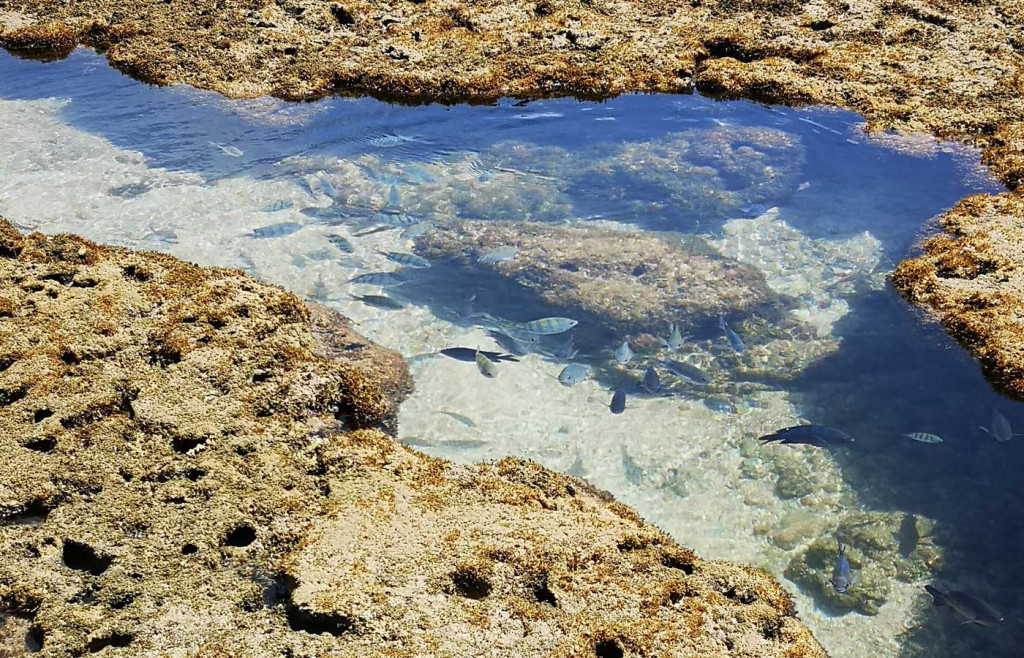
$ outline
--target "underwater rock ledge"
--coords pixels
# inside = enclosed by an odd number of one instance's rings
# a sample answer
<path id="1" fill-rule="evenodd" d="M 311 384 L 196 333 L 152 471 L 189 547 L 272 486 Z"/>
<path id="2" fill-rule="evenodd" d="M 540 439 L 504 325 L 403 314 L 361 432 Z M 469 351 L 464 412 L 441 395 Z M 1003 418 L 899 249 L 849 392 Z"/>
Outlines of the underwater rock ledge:
<path id="1" fill-rule="evenodd" d="M 72 235 L 22 235 L 0 218 L 0 630 L 0 655 L 74 656 L 115 646 L 125 655 L 291 656 L 627 656 L 650 655 L 824 658 L 826 654 L 796 617 L 791 599 L 770 576 L 750 568 L 702 560 L 638 517 L 634 511 L 584 482 L 518 459 L 462 467 L 412 451 L 381 431 L 412 384 L 401 357 L 358 336 L 345 318 L 233 270 L 198 267 L 165 255 L 101 246 Z"/>

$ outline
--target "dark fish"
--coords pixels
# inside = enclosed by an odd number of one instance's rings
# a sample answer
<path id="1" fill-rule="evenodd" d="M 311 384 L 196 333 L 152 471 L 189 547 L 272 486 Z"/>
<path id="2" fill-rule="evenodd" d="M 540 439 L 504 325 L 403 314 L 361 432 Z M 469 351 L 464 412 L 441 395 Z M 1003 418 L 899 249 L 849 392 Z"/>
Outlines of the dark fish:
<path id="1" fill-rule="evenodd" d="M 785 428 L 759 438 L 764 443 L 803 444 L 824 447 L 835 444 L 854 441 L 853 437 L 837 429 L 821 425 L 808 424 Z"/>
<path id="2" fill-rule="evenodd" d="M 356 295 L 354 294 L 350 296 L 356 300 L 377 308 L 388 310 L 395 310 L 405 308 L 406 304 L 391 297 L 383 295 Z"/>
<path id="3" fill-rule="evenodd" d="M 661 360 L 660 363 L 664 368 L 674 375 L 694 384 L 701 385 L 708 385 L 714 381 L 709 375 L 699 368 L 690 364 L 683 362 L 671 360 Z"/>
<path id="4" fill-rule="evenodd" d="M 853 583 L 852 575 L 849 563 L 845 555 L 845 548 L 841 541 L 837 540 L 837 555 L 838 559 L 832 575 L 831 583 L 834 591 L 841 594 L 847 592 Z"/>
<path id="5" fill-rule="evenodd" d="M 622 390 L 617 390 L 613 395 L 609 407 L 610 411 L 614 414 L 620 414 L 624 412 L 626 408 L 626 393 Z"/>
<path id="6" fill-rule="evenodd" d="M 439 353 L 457 360 L 465 362 L 475 362 L 477 350 L 469 348 L 459 347 L 441 349 Z M 519 359 L 513 355 L 503 353 L 488 351 L 481 351 L 479 352 L 492 361 L 497 362 L 506 361 L 518 363 Z"/>
<path id="7" fill-rule="evenodd" d="M 926 584 L 925 589 L 932 596 L 935 607 L 948 607 L 965 620 L 964 624 L 976 624 L 984 626 L 993 626 L 1004 620 L 1004 616 L 987 602 L 968 593 L 951 589 L 943 585 L 931 586 Z"/>
<path id="8" fill-rule="evenodd" d="M 641 385 L 648 393 L 657 394 L 661 389 L 661 384 L 659 376 L 653 366 L 648 366 L 643 376 Z"/>
<path id="9" fill-rule="evenodd" d="M 350 241 L 341 235 L 333 234 L 327 236 L 327 240 L 339 250 L 345 253 L 353 253 L 354 249 Z"/>
<path id="10" fill-rule="evenodd" d="M 719 321 L 719 325 L 725 334 L 727 340 L 734 351 L 741 354 L 745 348 L 745 344 L 741 338 L 725 321 L 724 317 L 720 316 Z"/>
<path id="11" fill-rule="evenodd" d="M 252 233 L 252 237 L 257 238 L 272 238 L 283 237 L 294 233 L 304 227 L 301 224 L 289 222 L 285 222 L 257 228 L 253 229 Z"/>

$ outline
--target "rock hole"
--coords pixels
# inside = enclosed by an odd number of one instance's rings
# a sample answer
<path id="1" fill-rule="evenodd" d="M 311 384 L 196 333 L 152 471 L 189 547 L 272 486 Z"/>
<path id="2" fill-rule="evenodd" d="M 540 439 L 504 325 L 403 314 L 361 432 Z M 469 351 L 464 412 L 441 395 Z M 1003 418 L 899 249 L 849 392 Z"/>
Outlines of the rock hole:
<path id="1" fill-rule="evenodd" d="M 71 540 L 65 540 L 63 545 L 62 558 L 65 565 L 73 570 L 85 571 L 95 576 L 101 575 L 111 564 L 112 558 L 100 555 L 91 547 L 86 544 Z"/>
<path id="2" fill-rule="evenodd" d="M 557 601 L 554 593 L 548 588 L 548 575 L 544 573 L 539 582 L 534 585 L 533 590 L 534 597 L 538 603 L 550 605 L 553 607 L 557 607 Z"/>
<path id="3" fill-rule="evenodd" d="M 623 658 L 624 652 L 616 640 L 606 640 L 596 643 L 594 648 L 596 656 L 599 658 Z"/>
<path id="4" fill-rule="evenodd" d="M 125 593 L 114 596 L 116 597 L 110 602 L 110 607 L 113 609 L 119 610 L 124 608 L 131 604 L 135 599 L 135 595 L 130 593 Z"/>
<path id="5" fill-rule="evenodd" d="M 344 25 L 351 25 L 355 23 L 354 17 L 341 5 L 333 5 L 329 8 L 331 13 L 339 24 Z"/>
<path id="6" fill-rule="evenodd" d="M 684 596 L 681 592 L 673 591 L 669 595 L 669 600 L 672 605 L 674 605 L 684 598 Z"/>
<path id="7" fill-rule="evenodd" d="M 151 273 L 146 270 L 135 265 L 129 265 L 121 269 L 125 278 L 133 279 L 139 282 L 146 282 L 152 277 Z"/>
<path id="8" fill-rule="evenodd" d="M 475 572 L 470 570 L 460 570 L 451 574 L 451 578 L 455 593 L 460 596 L 476 600 L 482 599 L 488 596 L 492 589 L 491 584 L 485 579 Z"/>
<path id="9" fill-rule="evenodd" d="M 638 264 L 631 272 L 631 276 L 638 277 L 644 275 L 648 271 L 647 267 L 643 264 Z"/>
<path id="10" fill-rule="evenodd" d="M 65 363 L 69 365 L 78 365 L 81 361 L 80 357 L 72 350 L 69 349 L 62 352 L 60 356 L 61 360 Z"/>
<path id="11" fill-rule="evenodd" d="M 677 555 L 667 555 L 663 557 L 662 562 L 664 567 L 681 570 L 687 575 L 692 575 L 694 571 L 694 567 L 691 561 Z"/>
<path id="12" fill-rule="evenodd" d="M 816 31 L 820 31 L 829 29 L 835 26 L 834 22 L 827 20 L 820 20 L 816 21 L 813 21 L 807 25 L 809 28 Z"/>
<path id="13" fill-rule="evenodd" d="M 564 263 L 559 266 L 560 269 L 571 272 L 578 272 L 579 268 L 577 264 L 571 263 Z"/>
<path id="14" fill-rule="evenodd" d="M 23 399 L 27 394 L 27 388 L 23 387 L 21 388 L 8 389 L 6 390 L 0 389 L 0 406 L 9 406 Z"/>
<path id="15" fill-rule="evenodd" d="M 286 615 L 290 628 L 294 631 L 299 631 L 317 635 L 326 633 L 335 636 L 340 636 L 351 630 L 353 626 L 351 619 L 342 615 L 334 615 L 310 611 L 294 605 L 286 605 Z"/>
<path id="16" fill-rule="evenodd" d="M 188 468 L 181 473 L 187 479 L 193 482 L 197 481 L 206 475 L 206 473 L 203 469 L 199 468 Z"/>
<path id="17" fill-rule="evenodd" d="M 50 409 L 41 409 L 34 412 L 33 417 L 34 422 L 38 423 L 54 415 Z"/>
<path id="18" fill-rule="evenodd" d="M 27 630 L 24 641 L 25 648 L 28 653 L 35 653 L 41 651 L 44 645 L 45 638 L 43 630 L 39 627 L 34 625 Z"/>
<path id="19" fill-rule="evenodd" d="M 17 359 L 9 356 L 5 357 L 0 357 L 0 372 L 3 372 L 16 362 Z"/>
<path id="20" fill-rule="evenodd" d="M 90 641 L 87 645 L 86 649 L 91 653 L 98 652 L 108 647 L 128 647 L 135 638 L 132 634 L 115 633 L 111 635 L 103 638 L 97 638 Z"/>
<path id="21" fill-rule="evenodd" d="M 44 453 L 49 453 L 53 451 L 56 446 L 56 440 L 52 438 L 39 438 L 27 442 L 24 446 L 25 447 L 31 450 Z"/>
<path id="22" fill-rule="evenodd" d="M 262 383 L 270 380 L 272 376 L 270 372 L 268 371 L 259 370 L 254 373 L 252 378 L 253 383 Z"/>
<path id="23" fill-rule="evenodd" d="M 225 545 L 235 547 L 244 547 L 252 544 L 255 540 L 257 535 L 255 529 L 251 526 L 247 524 L 243 524 L 228 532 L 225 538 Z"/>
<path id="24" fill-rule="evenodd" d="M 296 47 L 285 47 L 284 50 L 284 54 L 287 56 L 293 56 L 297 55 L 299 49 Z"/>
<path id="25" fill-rule="evenodd" d="M 206 439 L 204 438 L 179 437 L 172 440 L 172 446 L 174 451 L 181 454 L 187 453 L 195 448 L 206 444 Z"/>
<path id="26" fill-rule="evenodd" d="M 69 285 L 73 280 L 75 274 L 67 272 L 62 273 L 59 272 L 55 273 L 51 273 L 43 275 L 39 278 L 42 280 L 47 280 L 54 281 L 62 285 Z"/>
<path id="27" fill-rule="evenodd" d="M 181 555 L 189 555 L 194 554 L 198 551 L 198 547 L 193 544 L 189 543 L 184 545 L 181 549 Z"/>

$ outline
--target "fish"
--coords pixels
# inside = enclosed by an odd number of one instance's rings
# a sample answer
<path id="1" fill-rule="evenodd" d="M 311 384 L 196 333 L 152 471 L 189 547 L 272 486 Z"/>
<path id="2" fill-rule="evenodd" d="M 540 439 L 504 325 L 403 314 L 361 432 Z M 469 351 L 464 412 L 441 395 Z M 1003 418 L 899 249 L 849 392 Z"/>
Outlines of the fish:
<path id="1" fill-rule="evenodd" d="M 252 237 L 257 238 L 272 238 L 283 237 L 294 233 L 303 228 L 303 225 L 292 222 L 286 222 L 255 228 L 252 232 Z"/>
<path id="2" fill-rule="evenodd" d="M 992 408 L 991 428 L 980 427 L 982 430 L 993 435 L 996 440 L 1000 442 L 1007 442 L 1017 435 L 1012 432 L 1012 428 L 1007 418 L 995 408 Z"/>
<path id="3" fill-rule="evenodd" d="M 628 340 L 624 340 L 620 347 L 615 350 L 614 357 L 616 362 L 621 365 L 626 365 L 631 361 L 634 355 L 630 347 Z"/>
<path id="4" fill-rule="evenodd" d="M 652 394 L 658 393 L 661 389 L 661 382 L 656 370 L 653 366 L 648 366 L 643 376 L 641 383 L 643 389 Z"/>
<path id="5" fill-rule="evenodd" d="M 372 272 L 356 276 L 348 281 L 349 283 L 373 285 L 384 287 L 389 287 L 402 285 L 408 282 L 408 281 L 395 272 Z"/>
<path id="6" fill-rule="evenodd" d="M 808 424 L 785 428 L 759 438 L 765 444 L 775 442 L 786 444 L 802 444 L 823 447 L 830 445 L 842 443 L 849 443 L 854 441 L 853 437 L 837 429 L 822 425 Z"/>
<path id="7" fill-rule="evenodd" d="M 573 319 L 561 317 L 548 317 L 525 323 L 520 327 L 524 330 L 530 333 L 538 335 L 551 335 L 563 333 L 577 326 L 578 321 Z"/>
<path id="8" fill-rule="evenodd" d="M 400 235 L 401 239 L 411 240 L 424 235 L 436 227 L 436 222 L 429 220 L 425 220 L 404 229 Z"/>
<path id="9" fill-rule="evenodd" d="M 374 220 L 378 223 L 397 228 L 406 228 L 418 224 L 421 220 L 404 213 L 382 212 L 376 214 Z"/>
<path id="10" fill-rule="evenodd" d="M 470 348 L 458 347 L 441 349 L 439 353 L 453 359 L 465 362 L 474 362 L 476 354 L 482 354 L 492 361 L 498 363 L 503 361 L 512 362 L 517 362 L 520 360 L 515 356 L 510 354 L 488 351 L 475 350 Z"/>
<path id="11" fill-rule="evenodd" d="M 399 440 L 403 445 L 419 447 L 433 447 L 463 449 L 473 449 L 481 447 L 488 443 L 484 440 L 462 439 L 448 440 L 432 439 L 413 436 L 399 437 Z"/>
<path id="12" fill-rule="evenodd" d="M 842 542 L 837 539 L 837 562 L 832 573 L 831 583 L 834 591 L 841 594 L 847 592 L 853 584 L 853 579 L 851 569 L 848 561 L 845 555 L 845 548 Z"/>
<path id="13" fill-rule="evenodd" d="M 932 598 L 936 608 L 948 607 L 965 620 L 963 624 L 975 624 L 985 626 L 993 626 L 1004 620 L 1004 615 L 985 601 L 968 593 L 956 590 L 937 584 L 937 586 L 926 585 L 925 589 Z"/>
<path id="14" fill-rule="evenodd" d="M 670 324 L 670 336 L 668 340 L 668 347 L 673 351 L 678 351 L 683 344 L 684 339 L 679 329 L 675 324 Z"/>
<path id="15" fill-rule="evenodd" d="M 729 326 L 725 321 L 724 316 L 720 316 L 719 321 L 719 326 L 724 332 L 729 344 L 735 352 L 742 353 L 746 347 L 740 336 L 733 330 Z"/>
<path id="16" fill-rule="evenodd" d="M 485 253 L 478 258 L 477 262 L 481 264 L 495 264 L 501 262 L 512 260 L 517 253 L 518 248 L 511 245 L 506 245 L 491 250 Z"/>
<path id="17" fill-rule="evenodd" d="M 326 238 L 331 244 L 344 253 L 353 253 L 354 249 L 352 243 L 343 236 L 335 234 L 329 234 Z"/>
<path id="18" fill-rule="evenodd" d="M 381 148 L 387 148 L 397 146 L 405 143 L 421 141 L 425 141 L 423 138 L 398 134 L 387 134 L 372 138 L 368 141 L 373 146 Z"/>
<path id="19" fill-rule="evenodd" d="M 333 205 L 328 207 L 313 206 L 304 208 L 299 211 L 302 214 L 313 219 L 320 220 L 335 220 L 348 216 L 342 206 Z"/>
<path id="20" fill-rule="evenodd" d="M 626 408 L 626 402 L 627 400 L 625 390 L 616 390 L 614 393 L 609 406 L 610 411 L 614 414 L 620 414 L 624 412 Z"/>
<path id="21" fill-rule="evenodd" d="M 356 295 L 352 294 L 351 298 L 373 307 L 388 310 L 395 310 L 405 308 L 406 304 L 389 296 L 381 295 Z"/>
<path id="22" fill-rule="evenodd" d="M 293 206 L 293 202 L 289 200 L 278 200 L 265 205 L 258 210 L 261 212 L 276 212 L 290 208 Z"/>
<path id="23" fill-rule="evenodd" d="M 902 435 L 916 441 L 924 443 L 939 443 L 944 442 L 942 438 L 934 434 L 921 432 L 905 433 Z"/>
<path id="24" fill-rule="evenodd" d="M 715 380 L 699 368 L 691 364 L 679 361 L 665 359 L 658 361 L 666 370 L 674 375 L 691 383 L 703 386 L 710 384 Z"/>
<path id="25" fill-rule="evenodd" d="M 496 378 L 499 373 L 495 364 L 485 355 L 479 350 L 477 350 L 474 357 L 479 371 L 483 375 L 488 378 Z"/>
<path id="26" fill-rule="evenodd" d="M 321 171 L 316 174 L 315 179 L 319 184 L 326 195 L 334 199 L 338 194 L 337 188 L 329 181 L 323 177 L 325 173 Z"/>
<path id="27" fill-rule="evenodd" d="M 470 418 L 464 415 L 451 411 L 443 409 L 437 409 L 437 413 L 443 414 L 450 417 L 460 423 L 474 429 L 478 427 L 476 423 Z"/>
<path id="28" fill-rule="evenodd" d="M 493 178 L 493 173 L 489 171 L 485 171 L 479 175 L 477 180 L 481 183 L 485 183 L 490 182 Z"/>
<path id="29" fill-rule="evenodd" d="M 209 143 L 218 149 L 225 154 L 232 157 L 241 157 L 244 153 L 239 149 L 237 147 L 225 144 L 211 141 Z"/>
<path id="30" fill-rule="evenodd" d="M 387 199 L 389 204 L 396 207 L 400 206 L 402 201 L 401 195 L 398 189 L 395 185 L 391 185 L 389 189 L 388 197 Z"/>
<path id="31" fill-rule="evenodd" d="M 573 363 L 564 367 L 558 376 L 558 381 L 564 386 L 571 386 L 586 379 L 591 371 L 591 366 L 583 364 Z"/>
<path id="32" fill-rule="evenodd" d="M 430 262 L 423 258 L 414 254 L 402 252 L 378 252 L 385 256 L 387 259 L 406 267 L 417 269 L 427 268 L 431 267 Z"/>
<path id="33" fill-rule="evenodd" d="M 354 237 L 363 237 L 371 235 L 385 231 L 393 230 L 397 227 L 387 226 L 380 226 L 361 231 L 353 234 Z"/>
<path id="34" fill-rule="evenodd" d="M 496 332 L 506 336 L 520 343 L 531 344 L 538 344 L 540 339 L 539 335 L 525 330 L 522 325 L 508 324 L 502 324 L 494 328 Z"/>

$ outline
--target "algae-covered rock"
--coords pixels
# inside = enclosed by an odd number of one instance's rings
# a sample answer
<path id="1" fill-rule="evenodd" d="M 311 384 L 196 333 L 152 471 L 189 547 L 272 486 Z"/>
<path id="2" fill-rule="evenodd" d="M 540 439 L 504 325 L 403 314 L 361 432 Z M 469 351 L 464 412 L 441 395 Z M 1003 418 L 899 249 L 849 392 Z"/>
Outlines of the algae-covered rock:
<path id="1" fill-rule="evenodd" d="M 599 317 L 607 325 L 626 332 L 666 331 L 670 322 L 686 328 L 700 323 L 709 323 L 724 313 L 770 312 L 784 302 L 770 291 L 758 270 L 729 259 L 694 250 L 665 236 L 593 226 L 559 227 L 522 223 L 467 221 L 440 227 L 416 240 L 416 252 L 433 260 L 447 260 L 463 267 L 488 268 L 537 293 L 550 305 Z M 495 263 L 477 263 L 482 254 L 506 244 L 517 248 L 515 258 Z"/>
<path id="2" fill-rule="evenodd" d="M 771 577 L 751 569 L 701 560 L 602 492 L 531 463 L 510 458 L 491 465 L 460 467 L 399 445 L 381 430 L 411 385 L 402 359 L 354 334 L 346 319 L 232 270 L 204 269 L 163 255 L 104 247 L 74 236 L 22 235 L 0 219 L 0 562 L 0 651 L 25 649 L 56 657 L 115 651 L 129 655 L 262 656 L 440 656 L 719 655 L 824 657 L 824 652 L 795 617 L 791 599 Z"/>

